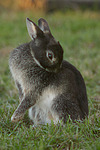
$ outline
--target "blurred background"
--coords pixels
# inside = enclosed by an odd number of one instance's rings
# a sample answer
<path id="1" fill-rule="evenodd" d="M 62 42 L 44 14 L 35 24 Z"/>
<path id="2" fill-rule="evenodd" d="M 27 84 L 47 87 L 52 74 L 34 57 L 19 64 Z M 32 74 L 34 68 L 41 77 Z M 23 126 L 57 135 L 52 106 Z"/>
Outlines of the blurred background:
<path id="1" fill-rule="evenodd" d="M 91 8 L 94 9 L 100 9 L 100 0 L 16 0 L 18 1 L 12 0 L 0 0 L 0 8 L 3 9 L 8 9 L 12 10 L 10 9 L 17 10 L 27 10 L 34 9 L 41 10 L 49 12 L 50 11 L 54 11 L 60 9 L 67 9 L 65 8 L 69 9 L 70 8 L 75 9 L 79 9 L 81 6 L 81 9 Z"/>

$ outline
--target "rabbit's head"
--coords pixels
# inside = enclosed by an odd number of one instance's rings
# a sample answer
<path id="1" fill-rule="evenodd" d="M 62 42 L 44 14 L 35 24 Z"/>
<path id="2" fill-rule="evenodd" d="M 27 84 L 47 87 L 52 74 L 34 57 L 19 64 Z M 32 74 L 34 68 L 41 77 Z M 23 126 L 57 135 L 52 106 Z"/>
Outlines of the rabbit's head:
<path id="1" fill-rule="evenodd" d="M 38 26 L 28 18 L 27 17 L 26 21 L 28 32 L 32 40 L 30 44 L 31 53 L 33 58 L 35 61 L 40 67 L 45 69 L 46 71 L 51 72 L 57 72 L 60 68 L 62 63 L 63 57 L 63 50 L 59 42 L 55 40 L 51 33 L 47 22 L 43 19 L 42 18 L 38 20 Z"/>

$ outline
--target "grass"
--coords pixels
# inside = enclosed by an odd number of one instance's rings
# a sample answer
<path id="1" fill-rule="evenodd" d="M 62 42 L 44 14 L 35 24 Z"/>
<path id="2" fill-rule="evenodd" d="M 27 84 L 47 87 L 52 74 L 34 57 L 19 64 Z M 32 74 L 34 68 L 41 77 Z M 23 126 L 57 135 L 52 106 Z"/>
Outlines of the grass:
<path id="1" fill-rule="evenodd" d="M 58 150 L 66 149 L 74 150 L 72 149 L 81 150 L 100 150 L 100 17 L 98 12 L 87 11 L 85 12 L 78 11 L 74 12 L 72 11 L 70 12 L 57 12 L 49 15 L 41 14 L 34 15 L 34 13 L 30 12 L 1 12 L 0 17 L 0 150 L 20 150 L 25 149 L 29 150 L 33 149 L 42 150 Z M 77 124 L 68 121 L 63 127 L 59 124 L 55 126 L 54 124 L 44 126 L 44 125 L 33 128 L 26 112 L 25 119 L 17 123 L 11 123 L 10 119 L 19 102 L 18 99 L 18 94 L 16 89 L 14 83 L 11 78 L 8 65 L 8 61 L 9 53 L 12 49 L 25 42 L 30 41 L 26 27 L 25 22 L 25 17 L 29 17 L 36 22 L 41 17 L 46 18 L 50 25 L 51 30 L 55 38 L 59 40 L 64 49 L 64 59 L 75 65 L 80 71 L 84 77 L 87 89 L 88 98 L 89 104 L 89 118 L 83 122 L 77 122 Z"/>

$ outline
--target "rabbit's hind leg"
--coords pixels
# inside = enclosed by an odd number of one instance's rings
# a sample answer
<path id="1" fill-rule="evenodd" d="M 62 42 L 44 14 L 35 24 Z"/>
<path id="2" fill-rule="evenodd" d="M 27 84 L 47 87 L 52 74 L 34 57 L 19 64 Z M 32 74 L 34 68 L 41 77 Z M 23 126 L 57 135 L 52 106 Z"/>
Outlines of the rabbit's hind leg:
<path id="1" fill-rule="evenodd" d="M 75 99 L 72 97 L 70 97 L 70 99 L 68 94 L 61 94 L 61 95 L 57 97 L 54 101 L 54 102 L 52 106 L 53 111 L 57 113 L 59 117 L 60 120 L 64 120 L 63 121 L 65 124 L 68 119 L 70 115 L 70 119 L 74 121 L 75 120 L 82 118 L 81 115 L 82 115 L 81 113 L 81 109 L 80 111 L 79 105 L 77 101 L 77 99 Z"/>

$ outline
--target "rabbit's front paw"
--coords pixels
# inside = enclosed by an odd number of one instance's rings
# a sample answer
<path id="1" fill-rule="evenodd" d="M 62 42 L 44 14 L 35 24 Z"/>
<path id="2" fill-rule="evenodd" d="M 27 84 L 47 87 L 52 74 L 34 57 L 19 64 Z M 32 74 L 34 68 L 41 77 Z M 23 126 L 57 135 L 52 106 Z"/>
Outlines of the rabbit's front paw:
<path id="1" fill-rule="evenodd" d="M 11 118 L 12 123 L 13 122 L 17 122 L 23 119 L 24 115 L 25 114 L 16 114 L 14 113 Z"/>

